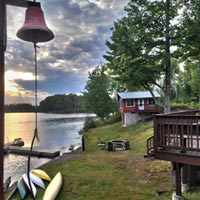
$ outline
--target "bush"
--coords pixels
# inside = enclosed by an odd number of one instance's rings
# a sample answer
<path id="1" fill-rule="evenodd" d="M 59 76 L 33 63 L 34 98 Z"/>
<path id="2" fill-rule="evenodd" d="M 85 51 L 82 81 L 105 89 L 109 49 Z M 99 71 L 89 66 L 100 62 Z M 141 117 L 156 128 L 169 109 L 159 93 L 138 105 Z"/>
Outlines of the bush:
<path id="1" fill-rule="evenodd" d="M 85 120 L 83 130 L 86 131 L 89 129 L 94 128 L 98 127 L 97 126 L 97 121 L 96 123 L 95 118 L 87 117 Z"/>
<path id="2" fill-rule="evenodd" d="M 106 124 L 110 124 L 121 121 L 121 113 L 119 112 L 116 113 L 110 116 L 109 117 L 106 121 Z"/>

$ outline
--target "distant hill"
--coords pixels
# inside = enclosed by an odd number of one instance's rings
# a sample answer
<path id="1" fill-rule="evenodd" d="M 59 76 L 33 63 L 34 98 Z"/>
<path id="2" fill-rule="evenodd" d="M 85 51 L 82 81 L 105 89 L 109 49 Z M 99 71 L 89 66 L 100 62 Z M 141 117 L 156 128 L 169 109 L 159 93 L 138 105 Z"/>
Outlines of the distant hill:
<path id="1" fill-rule="evenodd" d="M 67 94 L 69 95 L 61 94 L 56 94 L 58 95 L 49 96 L 42 101 L 40 103 L 37 109 L 39 113 L 40 112 L 45 112 L 64 113 L 74 113 L 83 112 L 85 111 L 83 105 L 82 100 L 82 96 L 79 96 L 75 94 Z M 5 105 L 5 112 L 34 112 L 35 110 L 35 106 L 32 105 L 27 103 L 23 103 L 21 104 L 15 104 Z"/>
<path id="2" fill-rule="evenodd" d="M 35 111 L 35 107 L 30 104 L 24 103 L 20 104 L 13 104 L 5 105 L 4 108 L 5 112 L 31 112 Z"/>
<path id="3" fill-rule="evenodd" d="M 82 100 L 82 96 L 79 96 L 75 94 L 67 94 L 69 95 L 62 94 L 58 94 L 56 95 L 50 96 L 46 98 L 42 101 L 40 102 L 39 109 L 42 112 L 50 112 L 65 113 L 80 112 L 84 112 L 84 110 Z"/>

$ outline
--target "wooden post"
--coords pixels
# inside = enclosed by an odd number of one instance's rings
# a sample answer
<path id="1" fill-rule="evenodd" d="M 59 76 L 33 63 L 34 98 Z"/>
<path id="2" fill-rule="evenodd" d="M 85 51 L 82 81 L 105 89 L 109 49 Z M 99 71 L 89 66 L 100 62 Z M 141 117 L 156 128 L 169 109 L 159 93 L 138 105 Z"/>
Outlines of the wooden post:
<path id="1" fill-rule="evenodd" d="M 183 167 L 182 174 L 182 183 L 184 184 L 188 184 L 188 165 L 184 165 Z"/>
<path id="2" fill-rule="evenodd" d="M 5 28 L 6 24 L 5 23 L 6 19 L 5 12 L 5 2 L 4 0 L 0 0 L 0 199 L 2 200 L 4 199 L 3 188 L 4 174 L 3 170 L 4 164 L 4 59 L 5 41 L 5 32 L 6 32 Z"/>
<path id="3" fill-rule="evenodd" d="M 176 195 L 178 196 L 182 196 L 181 185 L 181 170 L 182 164 L 178 163 L 176 163 Z"/>

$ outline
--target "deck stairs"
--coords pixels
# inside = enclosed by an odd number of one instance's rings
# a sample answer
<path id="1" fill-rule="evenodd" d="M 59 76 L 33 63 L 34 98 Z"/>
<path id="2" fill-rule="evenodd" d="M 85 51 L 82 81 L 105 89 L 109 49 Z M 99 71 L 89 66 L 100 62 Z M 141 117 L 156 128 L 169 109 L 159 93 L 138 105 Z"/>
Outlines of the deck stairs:
<path id="1" fill-rule="evenodd" d="M 154 136 L 152 136 L 148 138 L 146 142 L 147 142 L 147 153 L 143 156 L 146 157 L 153 157 L 154 155 L 154 151 L 153 142 Z"/>

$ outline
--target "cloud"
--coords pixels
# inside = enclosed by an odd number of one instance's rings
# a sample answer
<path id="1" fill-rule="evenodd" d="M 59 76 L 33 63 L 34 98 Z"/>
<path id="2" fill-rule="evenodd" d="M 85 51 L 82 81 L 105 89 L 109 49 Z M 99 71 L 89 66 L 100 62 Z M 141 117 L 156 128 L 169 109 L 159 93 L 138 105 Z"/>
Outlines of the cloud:
<path id="1" fill-rule="evenodd" d="M 41 100 L 49 95 L 63 93 L 82 93 L 88 77 L 88 72 L 98 65 L 105 62 L 103 55 L 107 49 L 105 42 L 111 37 L 111 29 L 113 22 L 122 17 L 125 13 L 123 9 L 129 0 L 67 0 L 49 0 L 47 1 L 40 1 L 44 13 L 47 26 L 54 32 L 55 38 L 51 41 L 38 44 L 37 52 L 38 68 L 38 96 Z M 16 37 L 16 32 L 24 23 L 25 9 L 11 6 L 7 6 L 7 30 L 8 34 L 7 49 L 5 56 L 5 69 L 7 73 L 11 71 L 16 73 L 16 77 L 8 81 L 16 91 L 12 93 L 11 90 L 6 92 L 6 103 L 12 103 L 29 102 L 34 103 L 34 80 L 23 78 L 28 74 L 34 77 L 34 49 L 32 43 L 23 41 Z M 20 72 L 24 77 L 19 77 Z"/>

